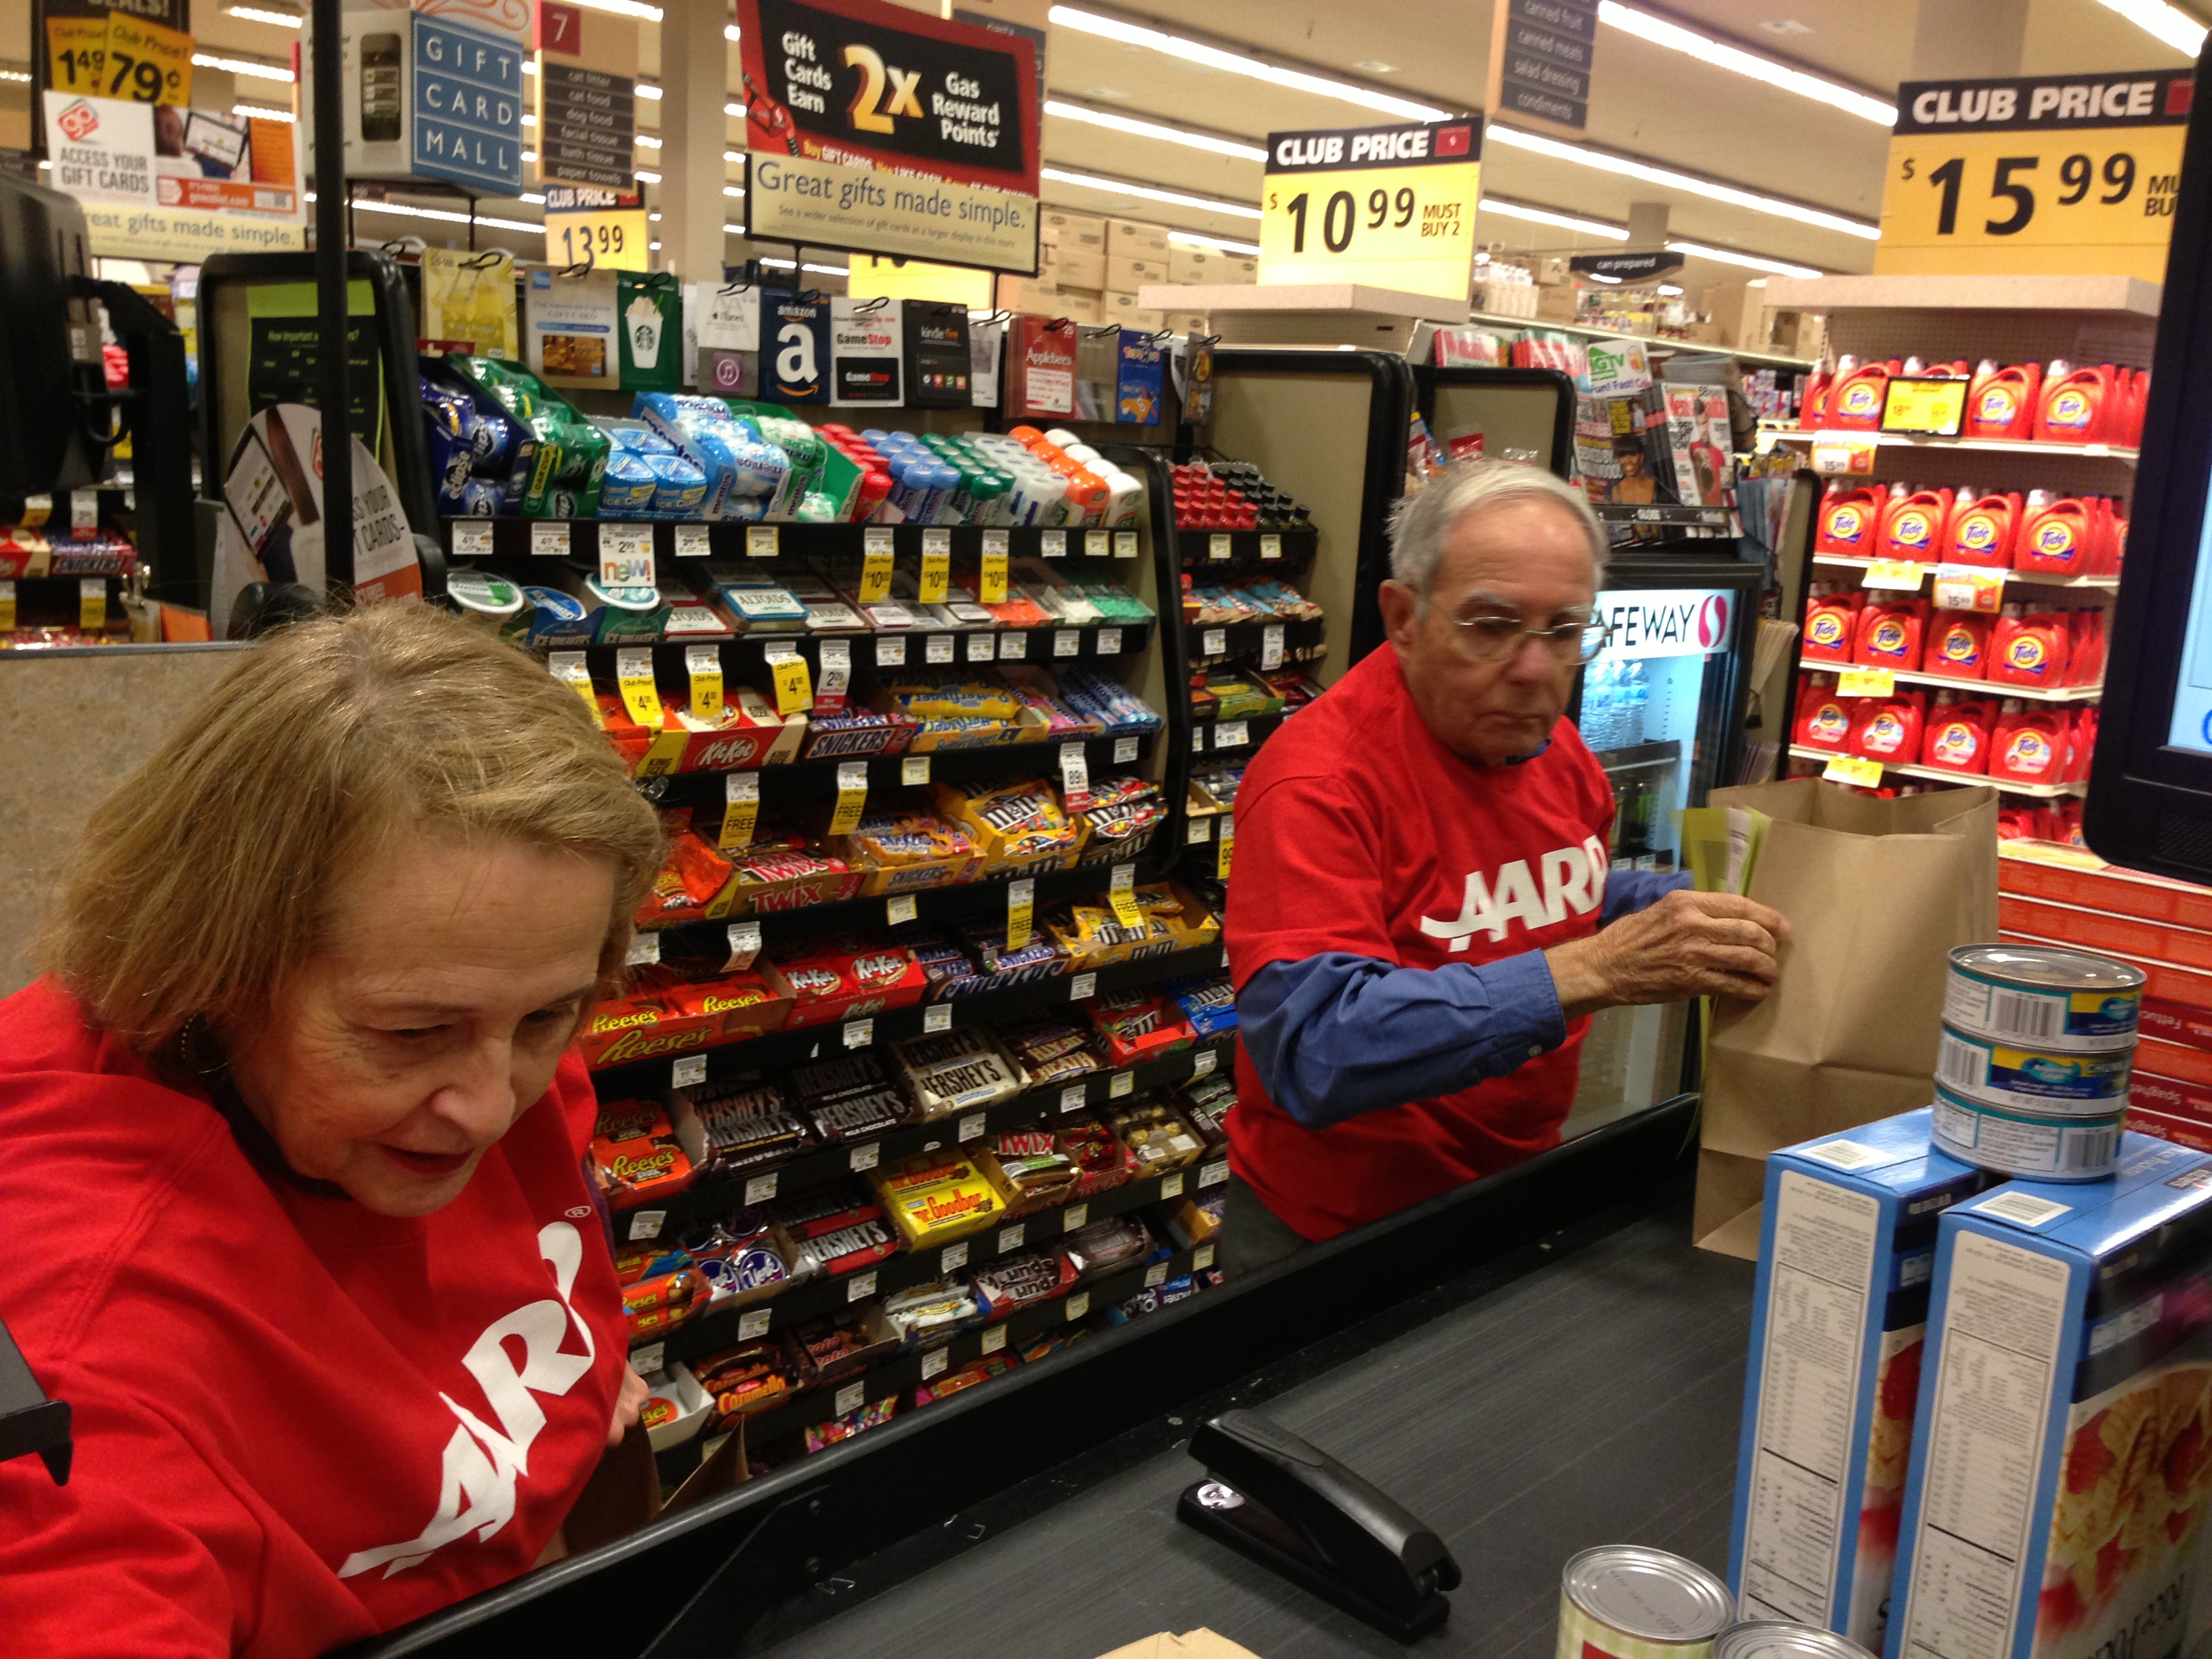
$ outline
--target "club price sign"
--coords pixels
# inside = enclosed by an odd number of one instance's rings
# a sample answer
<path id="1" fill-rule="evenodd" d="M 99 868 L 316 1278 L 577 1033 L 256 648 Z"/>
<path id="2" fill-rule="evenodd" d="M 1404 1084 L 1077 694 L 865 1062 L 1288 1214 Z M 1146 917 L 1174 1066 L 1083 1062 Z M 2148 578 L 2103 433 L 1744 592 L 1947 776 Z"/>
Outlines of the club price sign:
<path id="1" fill-rule="evenodd" d="M 2189 70 L 2075 76 L 1907 83 L 1900 88 L 1874 265 L 1876 274 L 2128 274 L 2159 282 L 2164 276 L 2194 80 Z"/>
<path id="2" fill-rule="evenodd" d="M 1261 283 L 1356 283 L 1464 300 L 1469 292 L 1474 246 L 1474 225 L 1479 192 L 1480 122 L 1472 118 L 1451 122 L 1276 133 L 1268 137 L 1259 275 Z"/>

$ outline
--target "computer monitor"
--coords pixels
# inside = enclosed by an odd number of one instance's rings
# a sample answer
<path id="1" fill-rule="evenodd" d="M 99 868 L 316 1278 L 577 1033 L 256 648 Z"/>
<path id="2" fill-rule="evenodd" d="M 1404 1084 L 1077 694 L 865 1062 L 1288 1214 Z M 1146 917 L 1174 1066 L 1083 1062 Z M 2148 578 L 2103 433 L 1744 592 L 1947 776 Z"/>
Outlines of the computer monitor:
<path id="1" fill-rule="evenodd" d="M 86 222 L 80 204 L 66 195 L 19 179 L 0 177 L 0 500 L 57 493 L 96 482 L 105 470 L 109 427 L 98 307 L 82 282 L 91 271 Z"/>

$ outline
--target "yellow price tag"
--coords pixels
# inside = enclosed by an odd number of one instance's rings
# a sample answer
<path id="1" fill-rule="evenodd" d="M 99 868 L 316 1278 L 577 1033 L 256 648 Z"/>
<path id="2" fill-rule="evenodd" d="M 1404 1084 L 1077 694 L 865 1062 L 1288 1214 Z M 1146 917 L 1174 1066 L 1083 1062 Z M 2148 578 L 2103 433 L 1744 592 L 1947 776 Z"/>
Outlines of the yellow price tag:
<path id="1" fill-rule="evenodd" d="M 1012 882 L 1009 886 L 1006 930 L 1006 948 L 1011 951 L 1020 951 L 1030 943 L 1033 931 L 1035 881 L 1030 878 Z"/>
<path id="2" fill-rule="evenodd" d="M 858 592 L 861 603 L 878 603 L 890 598 L 894 560 L 892 553 L 887 549 L 879 552 L 872 550 L 864 554 L 862 575 Z"/>
<path id="3" fill-rule="evenodd" d="M 194 40 L 190 33 L 133 17 L 120 9 L 110 11 L 106 27 L 104 96 L 137 103 L 189 106 L 192 77 Z"/>
<path id="4" fill-rule="evenodd" d="M 924 532 L 919 592 L 920 602 L 926 604 L 942 604 L 946 598 L 949 583 L 951 556 L 949 531 Z"/>
<path id="5" fill-rule="evenodd" d="M 1114 866 L 1109 881 L 1109 901 L 1120 924 L 1133 931 L 1142 927 L 1142 915 L 1133 896 L 1133 864 L 1124 863 Z"/>
<path id="6" fill-rule="evenodd" d="M 642 780 L 673 774 L 681 764 L 689 740 L 689 732 L 680 730 L 659 732 L 651 740 L 635 770 L 635 775 Z"/>
<path id="7" fill-rule="evenodd" d="M 725 712 L 725 687 L 718 647 L 708 644 L 687 647 L 685 658 L 690 685 L 689 712 L 694 718 L 703 721 L 720 722 Z"/>
<path id="8" fill-rule="evenodd" d="M 787 645 L 769 647 L 766 657 L 773 677 L 779 713 L 787 715 L 807 711 L 812 707 L 813 697 L 811 675 L 807 662 Z"/>
<path id="9" fill-rule="evenodd" d="M 545 213 L 544 217 L 546 258 L 549 264 L 590 264 L 600 270 L 648 270 L 650 238 L 647 211 L 641 208 Z"/>
<path id="10" fill-rule="evenodd" d="M 1880 763 L 1863 757 L 1838 754 L 1829 760 L 1822 775 L 1824 781 L 1863 787 L 1876 787 L 1881 785 L 1883 769 Z"/>
<path id="11" fill-rule="evenodd" d="M 102 577 L 80 579 L 80 611 L 79 626 L 82 631 L 96 634 L 105 629 L 106 618 L 106 582 Z"/>
<path id="12" fill-rule="evenodd" d="M 1863 583 L 1868 587 L 1912 592 L 1918 590 L 1928 567 L 1917 562 L 1893 560 L 1875 560 L 1867 568 Z"/>
<path id="13" fill-rule="evenodd" d="M 979 599 L 981 603 L 990 605 L 1005 603 L 1007 597 L 1009 556 L 1006 549 L 986 550 L 981 556 L 979 579 Z"/>
<path id="14" fill-rule="evenodd" d="M 865 809 L 867 790 L 867 767 L 866 762 L 841 763 L 836 771 L 837 800 L 828 830 L 831 836 L 851 836 L 859 823 Z"/>
<path id="15" fill-rule="evenodd" d="M 1225 881 L 1230 878 L 1232 861 L 1234 835 L 1233 816 L 1223 816 L 1216 838 L 1216 875 L 1218 879 Z"/>
<path id="16" fill-rule="evenodd" d="M 1262 283 L 1360 283 L 1464 300 L 1471 281 L 1480 174 L 1480 122 L 1463 119 L 1437 124 L 1371 127 L 1275 135 L 1266 164 L 1259 276 Z"/>
<path id="17" fill-rule="evenodd" d="M 2192 87 L 2192 70 L 2184 69 L 1904 84 L 1899 89 L 1874 265 L 1875 274 L 2126 274 L 2163 281 Z"/>
<path id="18" fill-rule="evenodd" d="M 620 696 L 633 720 L 651 730 L 657 730 L 663 725 L 664 711 L 658 695 L 651 649 L 643 647 L 621 649 L 617 653 L 617 676 Z"/>
<path id="19" fill-rule="evenodd" d="M 96 17 L 47 18 L 46 30 L 52 90 L 101 96 L 109 22 L 106 15 Z"/>
<path id="20" fill-rule="evenodd" d="M 1846 667 L 1840 672 L 1838 690 L 1838 695 L 1850 696 L 1888 696 L 1893 695 L 1895 688 L 1894 672 L 1887 667 Z"/>
<path id="21" fill-rule="evenodd" d="M 16 588 L 14 580 L 0 580 L 0 633 L 12 633 L 16 626 Z"/>
<path id="22" fill-rule="evenodd" d="M 591 714 L 595 726 L 603 726 L 600 711 L 585 656 L 581 652 L 556 652 L 550 653 L 548 664 L 549 672 L 575 691 Z"/>
<path id="23" fill-rule="evenodd" d="M 740 851 L 750 845 L 757 817 L 759 800 L 759 775 L 750 771 L 726 774 L 725 790 L 726 805 L 717 843 L 720 851 Z"/>
<path id="24" fill-rule="evenodd" d="M 1936 568 L 1931 591 L 1935 607 L 1942 609 L 1998 614 L 2002 608 L 2004 572 L 1972 566 L 1940 565 Z"/>
<path id="25" fill-rule="evenodd" d="M 1898 378 L 1888 380 L 1881 427 L 1886 431 L 1955 437 L 1961 430 L 1965 400 L 1969 381 L 1958 378 Z"/>

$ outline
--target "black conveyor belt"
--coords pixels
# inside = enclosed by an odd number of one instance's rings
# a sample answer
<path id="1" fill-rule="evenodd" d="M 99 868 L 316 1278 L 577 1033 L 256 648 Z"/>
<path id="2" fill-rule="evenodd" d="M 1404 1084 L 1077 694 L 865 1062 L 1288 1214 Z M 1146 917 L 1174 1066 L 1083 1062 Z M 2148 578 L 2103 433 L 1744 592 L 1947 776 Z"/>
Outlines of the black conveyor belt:
<path id="1" fill-rule="evenodd" d="M 1589 1545 L 1632 1541 L 1676 1552 L 1724 1572 L 1749 1317 L 1752 1267 L 1692 1248 L 1686 1204 L 1672 1202 L 1265 1401 L 1262 1409 L 1379 1486 L 1442 1534 L 1466 1573 L 1448 1625 L 1416 1652 L 1540 1659 L 1554 1639 L 1559 1569 L 1571 1554 Z M 1089 1659 L 1153 1632 L 1207 1626 L 1267 1659 L 1404 1652 L 1389 1639 L 1173 1520 L 1175 1499 L 1200 1471 L 1179 1447 L 1148 1456 L 1032 1515 L 953 1557 L 781 1641 L 765 1627 L 748 1651 L 793 1659 L 992 1650 L 1036 1659 Z M 871 1581 L 866 1563 L 854 1571 L 853 1594 Z M 947 1524 L 977 1531 L 975 1516 Z"/>

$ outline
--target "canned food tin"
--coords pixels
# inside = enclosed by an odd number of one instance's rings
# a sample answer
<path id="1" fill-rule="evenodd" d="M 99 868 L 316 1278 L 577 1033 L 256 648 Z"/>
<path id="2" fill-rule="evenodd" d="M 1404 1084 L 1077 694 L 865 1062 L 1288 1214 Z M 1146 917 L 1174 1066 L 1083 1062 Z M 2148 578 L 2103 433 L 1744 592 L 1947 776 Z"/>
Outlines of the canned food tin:
<path id="1" fill-rule="evenodd" d="M 1760 1620 L 1739 1623 L 1723 1633 L 1715 1644 L 1715 1659 L 1876 1659 L 1868 1650 L 1829 1629 L 1778 1620 Z"/>
<path id="2" fill-rule="evenodd" d="M 2001 1042 L 2024 1043 L 2051 1051 L 2072 1053 L 2124 1048 L 2136 1041 L 2146 976 L 2140 969 L 2110 959 L 2058 947 L 1984 944 L 1951 951 L 1943 1014 L 1944 1022 L 1965 1034 Z"/>
<path id="3" fill-rule="evenodd" d="M 1632 1546 L 1606 1546 L 1582 1551 L 1564 1569 L 1556 1659 L 1583 1659 L 1592 1650 L 1612 1659 L 1712 1659 L 1715 1640 L 1735 1620 L 1735 1601 L 1723 1581 L 1691 1561 L 1658 1550 Z"/>
<path id="4" fill-rule="evenodd" d="M 2041 1047 L 2019 1047 L 1962 1033 L 1946 1024 L 1941 1034 L 1936 1083 L 1956 1095 L 1981 1103 L 2044 1115 L 2104 1115 L 2124 1109 L 2132 1060 L 2133 1047 L 2087 1053 L 2053 1052 Z"/>
<path id="5" fill-rule="evenodd" d="M 1939 1085 L 1932 1109 L 1932 1140 L 1939 1149 L 1961 1162 L 2009 1176 L 2057 1182 L 2083 1182 L 2107 1178 L 2114 1173 L 2123 1115 L 2118 1112 L 2104 1116 L 2054 1115 L 2023 1113 L 1962 1097 Z"/>

